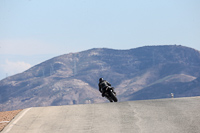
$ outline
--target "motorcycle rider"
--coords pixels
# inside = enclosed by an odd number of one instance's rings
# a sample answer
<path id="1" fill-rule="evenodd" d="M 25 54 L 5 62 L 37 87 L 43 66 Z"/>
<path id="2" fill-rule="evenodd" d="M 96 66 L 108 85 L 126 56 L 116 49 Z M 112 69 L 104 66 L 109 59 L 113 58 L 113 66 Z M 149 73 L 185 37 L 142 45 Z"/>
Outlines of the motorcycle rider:
<path id="1" fill-rule="evenodd" d="M 112 89 L 114 94 L 116 95 L 116 92 L 114 91 L 114 87 L 111 87 L 111 84 L 107 81 L 102 78 L 99 79 L 99 85 L 98 83 L 99 89 L 99 90 L 102 94 L 102 98 L 103 97 L 105 96 L 106 88 L 109 87 Z"/>

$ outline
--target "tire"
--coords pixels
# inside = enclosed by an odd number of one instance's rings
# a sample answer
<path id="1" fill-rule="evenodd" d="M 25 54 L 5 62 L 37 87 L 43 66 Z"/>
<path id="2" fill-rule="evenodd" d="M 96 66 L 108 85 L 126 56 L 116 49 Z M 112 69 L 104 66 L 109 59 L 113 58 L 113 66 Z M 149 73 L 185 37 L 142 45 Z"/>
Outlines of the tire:
<path id="1" fill-rule="evenodd" d="M 116 96 L 110 91 L 110 96 L 114 102 L 117 102 L 118 100 Z"/>
<path id="2" fill-rule="evenodd" d="M 112 98 L 106 95 L 105 97 L 111 102 L 113 102 Z"/>

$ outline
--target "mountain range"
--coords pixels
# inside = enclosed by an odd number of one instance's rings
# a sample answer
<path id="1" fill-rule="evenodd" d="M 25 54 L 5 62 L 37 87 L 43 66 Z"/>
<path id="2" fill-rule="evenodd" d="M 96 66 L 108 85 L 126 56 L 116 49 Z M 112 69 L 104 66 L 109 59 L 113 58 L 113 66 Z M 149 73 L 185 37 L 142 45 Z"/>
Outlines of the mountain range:
<path id="1" fill-rule="evenodd" d="M 167 98 L 171 97 L 171 93 L 173 93 L 175 97 L 179 97 L 200 96 L 200 52 L 197 50 L 179 45 L 165 45 L 163 46 L 147 46 L 126 50 L 119 50 L 103 48 L 95 48 L 80 52 L 67 54 L 52 58 L 37 65 L 19 74 L 9 77 L 0 81 L 0 109 L 5 111 L 6 110 L 22 109 L 27 107 L 48 106 L 97 103 L 108 102 L 106 99 L 102 98 L 98 90 L 98 79 L 101 77 L 110 82 L 115 89 L 116 90 L 119 101 L 154 99 Z"/>

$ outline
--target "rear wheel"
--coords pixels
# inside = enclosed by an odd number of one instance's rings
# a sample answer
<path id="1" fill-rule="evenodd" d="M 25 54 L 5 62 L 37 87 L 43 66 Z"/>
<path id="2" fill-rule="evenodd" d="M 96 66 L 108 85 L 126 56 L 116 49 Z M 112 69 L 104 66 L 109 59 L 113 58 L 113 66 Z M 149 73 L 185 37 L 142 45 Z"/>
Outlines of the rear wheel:
<path id="1" fill-rule="evenodd" d="M 106 95 L 105 97 L 111 102 L 113 102 L 112 98 Z"/>
<path id="2" fill-rule="evenodd" d="M 116 96 L 111 92 L 110 93 L 110 97 L 114 100 L 112 101 L 117 102 L 118 100 Z"/>

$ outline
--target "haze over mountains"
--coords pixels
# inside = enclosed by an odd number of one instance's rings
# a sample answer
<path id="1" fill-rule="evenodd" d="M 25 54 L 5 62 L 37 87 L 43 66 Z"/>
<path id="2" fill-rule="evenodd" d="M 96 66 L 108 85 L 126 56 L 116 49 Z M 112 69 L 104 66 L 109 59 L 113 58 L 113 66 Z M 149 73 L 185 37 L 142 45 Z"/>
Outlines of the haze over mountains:
<path id="1" fill-rule="evenodd" d="M 98 90 L 98 79 L 102 77 L 110 82 L 116 89 L 118 95 L 119 101 L 138 100 L 164 98 L 170 98 L 170 93 L 174 93 L 175 97 L 192 96 L 200 96 L 200 52 L 194 49 L 182 46 L 172 45 L 166 46 L 148 46 L 127 50 L 118 50 L 102 48 L 97 48 L 75 53 L 66 54 L 53 58 L 35 66 L 24 72 L 7 78 L 0 81 L 0 110 L 10 110 L 38 106 L 54 106 L 59 105 L 93 103 L 107 102 L 107 99 L 102 98 Z"/>

